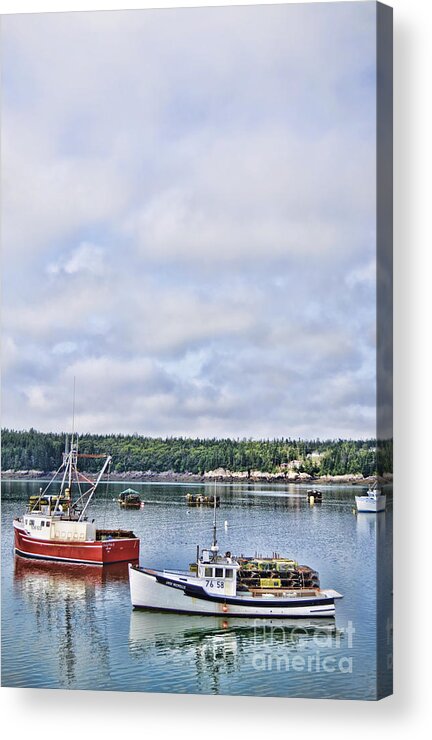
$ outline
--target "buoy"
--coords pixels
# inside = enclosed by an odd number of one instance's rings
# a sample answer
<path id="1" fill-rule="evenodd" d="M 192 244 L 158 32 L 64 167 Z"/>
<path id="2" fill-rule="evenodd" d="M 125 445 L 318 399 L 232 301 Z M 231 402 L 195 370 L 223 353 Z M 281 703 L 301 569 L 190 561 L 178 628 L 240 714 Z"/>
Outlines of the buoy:
<path id="1" fill-rule="evenodd" d="M 312 494 L 309 498 L 309 502 L 311 506 L 313 506 L 315 501 L 315 498 Z"/>
<path id="2" fill-rule="evenodd" d="M 228 527 L 228 522 L 226 519 L 224 522 L 224 525 L 225 531 Z"/>
<path id="3" fill-rule="evenodd" d="M 223 604 L 222 610 L 225 614 L 228 610 L 228 606 L 225 604 Z"/>

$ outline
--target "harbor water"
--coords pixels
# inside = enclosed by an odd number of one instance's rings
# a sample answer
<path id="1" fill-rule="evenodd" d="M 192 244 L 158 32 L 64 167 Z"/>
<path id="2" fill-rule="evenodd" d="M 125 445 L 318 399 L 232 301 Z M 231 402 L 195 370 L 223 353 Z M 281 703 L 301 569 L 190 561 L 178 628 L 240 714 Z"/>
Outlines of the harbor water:
<path id="1" fill-rule="evenodd" d="M 218 510 L 218 540 L 221 551 L 229 550 L 238 555 L 271 555 L 275 551 L 319 571 L 322 588 L 334 588 L 345 597 L 336 603 L 336 619 L 317 620 L 255 620 L 178 615 L 131 610 L 126 564 L 104 567 L 42 562 L 14 556 L 12 519 L 22 514 L 29 495 L 39 492 L 40 481 L 2 481 L 2 682 L 3 686 L 295 697 L 373 699 L 391 689 L 391 564 L 392 500 L 388 497 L 387 510 L 378 514 L 356 514 L 354 497 L 359 487 L 323 487 L 323 503 L 308 504 L 305 487 L 293 485 L 238 484 L 234 485 L 132 484 L 145 503 L 141 510 L 123 510 L 115 500 L 126 484 L 103 485 L 88 513 L 102 527 L 131 529 L 141 538 L 141 563 L 150 567 L 184 569 L 195 559 L 197 543 L 205 546 L 211 543 L 213 510 L 208 507 L 187 507 L 185 493 L 203 493 L 220 496 L 221 504 Z"/>

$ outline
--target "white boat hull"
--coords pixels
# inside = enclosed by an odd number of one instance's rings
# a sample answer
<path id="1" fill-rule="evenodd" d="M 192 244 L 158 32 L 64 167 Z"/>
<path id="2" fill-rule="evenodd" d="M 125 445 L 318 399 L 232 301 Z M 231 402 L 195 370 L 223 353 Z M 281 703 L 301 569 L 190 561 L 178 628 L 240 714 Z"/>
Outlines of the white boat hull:
<path id="1" fill-rule="evenodd" d="M 380 511 L 384 511 L 386 507 L 386 495 L 380 495 L 374 498 L 369 496 L 355 496 L 357 510 L 360 512 L 370 512 L 375 513 Z"/>
<path id="2" fill-rule="evenodd" d="M 282 597 L 255 597 L 241 593 L 234 596 L 217 595 L 208 593 L 200 585 L 201 579 L 186 576 L 182 578 L 164 571 L 156 571 L 130 566 L 129 573 L 131 600 L 134 608 L 148 609 L 169 612 L 218 616 L 243 617 L 265 617 L 269 618 L 282 617 L 330 617 L 335 615 L 334 600 L 342 597 L 334 590 L 321 590 L 318 595 Z"/>

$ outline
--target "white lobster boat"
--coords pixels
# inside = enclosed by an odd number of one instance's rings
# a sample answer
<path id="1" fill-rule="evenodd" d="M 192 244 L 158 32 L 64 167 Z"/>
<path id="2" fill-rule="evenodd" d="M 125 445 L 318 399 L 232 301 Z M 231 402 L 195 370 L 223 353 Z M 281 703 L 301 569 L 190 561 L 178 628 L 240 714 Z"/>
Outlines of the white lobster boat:
<path id="1" fill-rule="evenodd" d="M 375 486 L 369 488 L 366 495 L 362 496 L 355 496 L 357 511 L 360 512 L 369 512 L 374 513 L 384 511 L 386 507 L 386 495 L 381 493 L 380 489 Z"/>
<path id="2" fill-rule="evenodd" d="M 133 608 L 190 614 L 238 617 L 265 617 L 269 618 L 282 617 L 330 617 L 335 615 L 335 600 L 343 597 L 335 590 L 322 590 L 318 588 L 279 589 L 249 588 L 238 582 L 238 573 L 240 565 L 230 552 L 220 556 L 216 538 L 216 522 L 214 518 L 213 529 L 214 533 L 212 546 L 208 549 L 198 549 L 196 567 L 193 571 L 159 570 L 129 565 L 129 575 L 131 599 Z"/>

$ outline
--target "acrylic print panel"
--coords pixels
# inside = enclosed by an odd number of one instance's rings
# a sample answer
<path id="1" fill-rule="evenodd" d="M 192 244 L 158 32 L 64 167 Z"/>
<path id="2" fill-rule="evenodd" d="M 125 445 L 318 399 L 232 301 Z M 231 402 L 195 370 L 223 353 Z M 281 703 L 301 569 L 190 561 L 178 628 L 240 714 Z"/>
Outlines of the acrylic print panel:
<path id="1" fill-rule="evenodd" d="M 335 3 L 5 16 L 3 20 L 2 137 L 3 221 L 2 678 L 4 686 L 373 700 L 391 694 L 392 378 L 391 310 L 392 12 L 375 2 Z"/>

